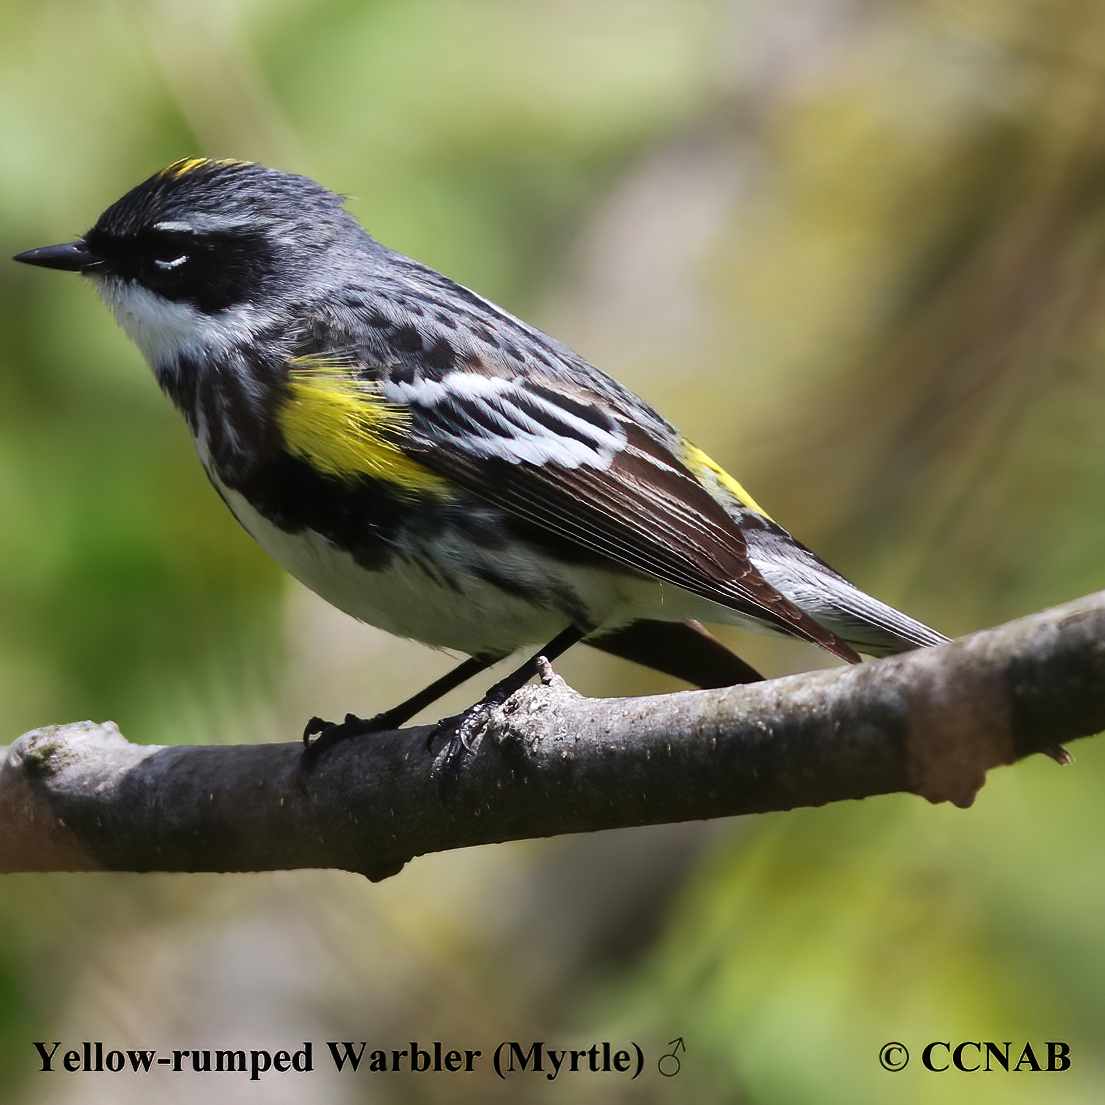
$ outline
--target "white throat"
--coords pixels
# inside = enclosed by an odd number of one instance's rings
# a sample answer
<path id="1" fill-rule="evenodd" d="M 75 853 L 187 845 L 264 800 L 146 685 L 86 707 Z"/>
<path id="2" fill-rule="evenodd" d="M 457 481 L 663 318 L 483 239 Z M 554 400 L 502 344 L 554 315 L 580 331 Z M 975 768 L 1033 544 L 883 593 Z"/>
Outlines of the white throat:
<path id="1" fill-rule="evenodd" d="M 265 317 L 250 305 L 240 305 L 213 315 L 203 313 L 190 304 L 171 301 L 133 282 L 110 275 L 100 275 L 88 273 L 101 297 L 111 310 L 116 320 L 155 372 L 172 372 L 182 357 L 218 357 L 236 346 L 249 343 L 251 335 L 262 325 Z"/>

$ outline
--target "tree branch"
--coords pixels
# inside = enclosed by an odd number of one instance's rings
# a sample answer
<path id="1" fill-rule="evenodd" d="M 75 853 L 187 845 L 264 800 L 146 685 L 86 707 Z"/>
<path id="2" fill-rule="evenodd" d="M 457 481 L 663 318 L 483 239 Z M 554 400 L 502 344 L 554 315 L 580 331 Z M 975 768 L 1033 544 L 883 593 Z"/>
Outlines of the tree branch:
<path id="1" fill-rule="evenodd" d="M 382 880 L 422 853 L 514 839 L 795 808 L 900 790 L 968 807 L 991 768 L 1105 729 L 1105 591 L 941 646 L 872 662 L 727 689 L 628 699 L 586 700 L 548 671 L 544 683 L 516 694 L 486 727 L 462 774 L 443 800 L 439 785 L 440 758 L 425 751 L 426 726 L 348 741 L 325 754 L 303 786 L 297 780 L 301 745 L 170 747 L 130 745 L 111 723 L 52 726 L 25 734 L 6 749 L 0 772 L 0 871 L 92 870 L 250 871 L 335 866 Z"/>

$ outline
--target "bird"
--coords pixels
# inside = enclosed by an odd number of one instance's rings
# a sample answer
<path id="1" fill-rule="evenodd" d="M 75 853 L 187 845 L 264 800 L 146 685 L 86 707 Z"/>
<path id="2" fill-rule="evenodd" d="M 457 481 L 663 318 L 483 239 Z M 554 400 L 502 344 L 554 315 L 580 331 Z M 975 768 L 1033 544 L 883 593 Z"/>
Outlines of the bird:
<path id="1" fill-rule="evenodd" d="M 702 625 L 724 623 L 794 635 L 850 663 L 947 641 L 945 636 L 860 590 L 776 522 L 733 477 L 639 397 L 566 346 L 448 277 L 379 243 L 350 215 L 343 198 L 306 177 L 239 160 L 191 157 L 175 161 L 123 195 L 77 240 L 18 253 L 14 260 L 87 276 L 187 423 L 207 477 L 240 523 L 280 565 L 328 602 L 362 622 L 466 657 L 457 667 L 399 705 L 370 718 L 310 719 L 303 732 L 305 764 L 346 738 L 401 726 L 448 691 L 525 647 L 527 659 L 461 715 L 440 720 L 428 739 L 444 738 L 447 763 L 461 763 L 492 713 L 546 664 L 580 641 L 706 688 L 753 682 L 762 676 Z"/>

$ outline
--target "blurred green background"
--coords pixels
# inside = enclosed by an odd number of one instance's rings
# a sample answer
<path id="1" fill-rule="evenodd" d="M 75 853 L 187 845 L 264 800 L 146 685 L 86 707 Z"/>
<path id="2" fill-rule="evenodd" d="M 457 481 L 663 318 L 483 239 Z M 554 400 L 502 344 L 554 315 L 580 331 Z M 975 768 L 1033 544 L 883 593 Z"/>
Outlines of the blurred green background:
<path id="1" fill-rule="evenodd" d="M 1098 0 L 106 0 L 1 0 L 0 26 L 0 255 L 74 237 L 129 186 L 181 155 L 238 156 L 309 174 L 341 193 L 375 236 L 467 283 L 570 344 L 660 407 L 791 529 L 862 586 L 953 635 L 1105 587 L 1105 323 L 1105 6 Z M 899 796 L 791 814 L 524 843 L 423 858 L 378 887 L 335 871 L 249 876 L 7 876 L 0 888 L 0 1099 L 24 1102 L 237 1101 L 930 1102 L 1097 1102 L 1105 1098 L 1105 882 L 1101 860 L 1105 754 L 1088 740 L 1065 771 L 1042 759 L 997 772 L 966 813 Z M 0 264 L 0 741 L 49 722 L 112 717 L 133 741 L 292 740 L 307 715 L 382 709 L 446 668 L 449 658 L 353 624 L 287 579 L 248 541 L 207 485 L 183 425 L 92 291 L 77 278 Z M 501 1083 L 492 1076 L 334 1075 L 322 1050 L 325 1039 L 490 1048 L 505 1038 L 572 1047 L 635 1039 L 655 1058 L 679 1035 L 687 1047 L 678 1077 L 591 1075 Z M 33 1039 L 122 1047 L 294 1047 L 315 1040 L 317 1072 L 263 1078 L 37 1074 Z M 928 1040 L 1068 1041 L 1074 1065 L 1065 1074 L 922 1072 L 916 1055 Z M 557 668 L 586 694 L 640 693 L 676 685 L 579 648 Z M 828 662 L 799 643 L 729 633 L 750 661 L 775 674 Z M 884 1073 L 877 1052 L 890 1039 L 915 1052 L 906 1072 Z"/>

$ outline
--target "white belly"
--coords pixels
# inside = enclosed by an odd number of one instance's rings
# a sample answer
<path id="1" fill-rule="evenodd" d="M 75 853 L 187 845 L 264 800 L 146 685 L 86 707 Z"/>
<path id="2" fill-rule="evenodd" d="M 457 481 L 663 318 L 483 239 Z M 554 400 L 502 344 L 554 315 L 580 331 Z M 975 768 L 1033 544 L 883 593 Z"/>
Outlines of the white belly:
<path id="1" fill-rule="evenodd" d="M 485 564 L 499 572 L 506 570 L 524 594 L 549 594 L 551 582 L 587 612 L 592 625 L 617 626 L 637 616 L 665 617 L 653 606 L 677 590 L 595 567 L 574 565 L 567 569 L 530 546 L 512 550 L 488 550 L 454 531 L 408 550 L 400 538 L 386 567 L 380 571 L 366 571 L 353 556 L 313 530 L 286 533 L 258 513 L 242 495 L 216 482 L 223 497 L 241 523 L 267 553 L 308 588 L 345 613 L 396 635 L 471 654 L 493 652 L 506 654 L 527 645 L 540 645 L 550 640 L 573 620 L 562 605 L 537 605 L 471 573 L 452 570 L 457 564 Z"/>

